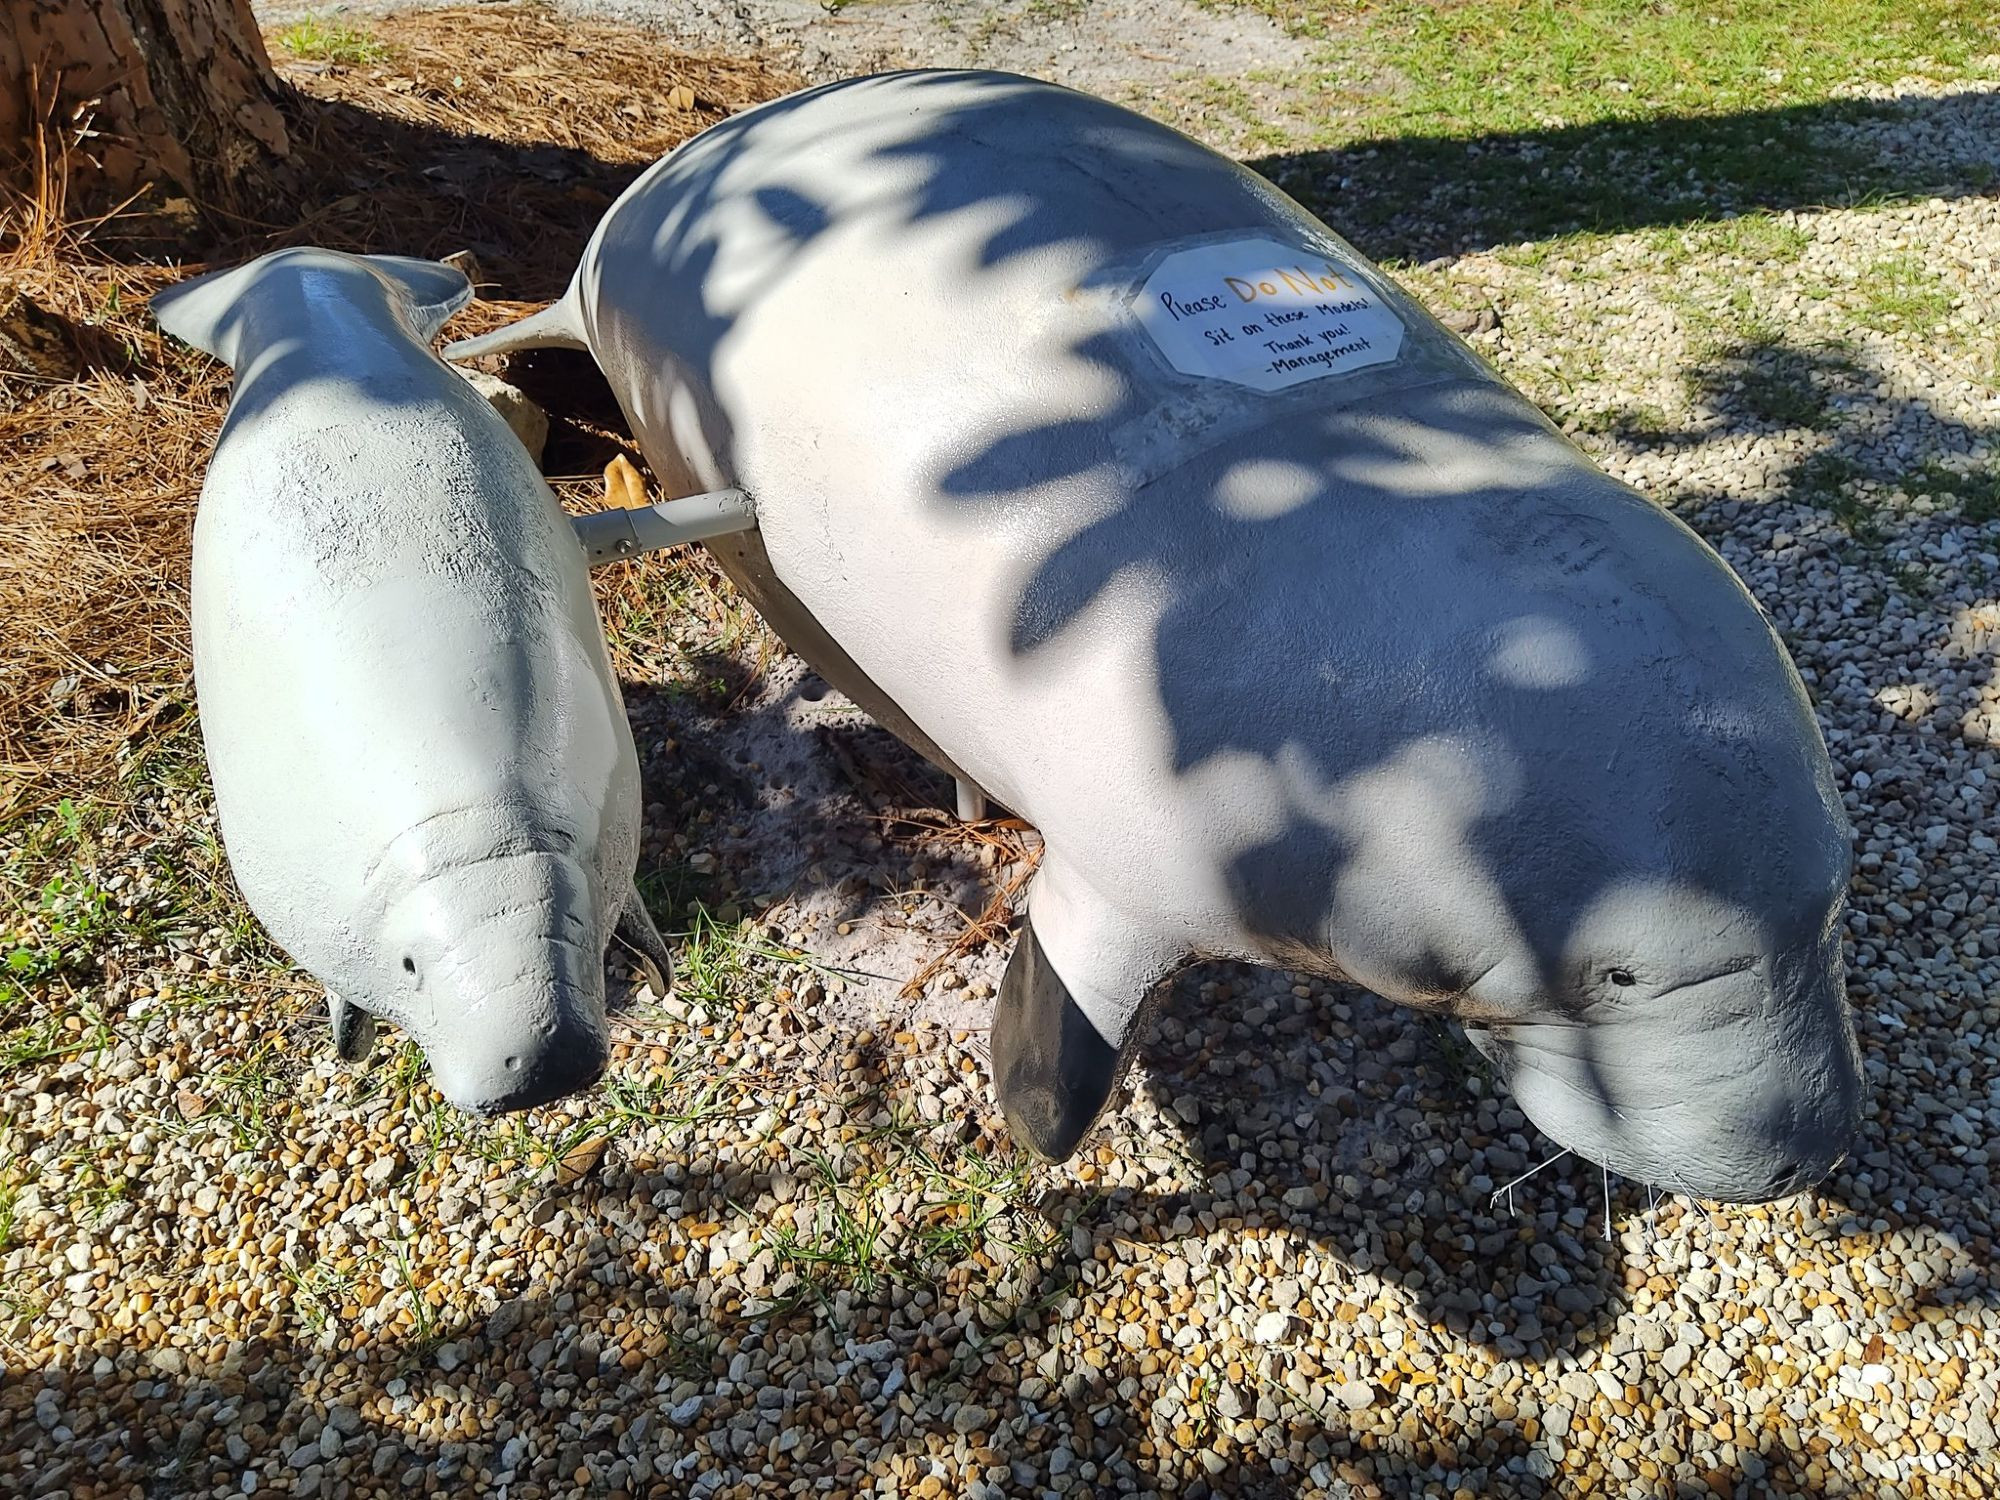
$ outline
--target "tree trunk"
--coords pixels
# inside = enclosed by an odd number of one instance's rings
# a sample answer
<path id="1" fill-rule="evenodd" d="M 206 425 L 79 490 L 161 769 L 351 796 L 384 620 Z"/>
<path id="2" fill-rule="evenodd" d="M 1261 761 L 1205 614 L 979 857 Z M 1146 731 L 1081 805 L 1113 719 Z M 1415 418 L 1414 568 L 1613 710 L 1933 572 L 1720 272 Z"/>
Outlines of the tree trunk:
<path id="1" fill-rule="evenodd" d="M 0 0 L 0 181 L 34 192 L 46 168 L 62 163 L 72 207 L 108 207 L 153 181 L 171 183 L 203 205 L 240 209 L 271 179 L 289 144 L 279 104 L 283 94 L 246 0 Z"/>

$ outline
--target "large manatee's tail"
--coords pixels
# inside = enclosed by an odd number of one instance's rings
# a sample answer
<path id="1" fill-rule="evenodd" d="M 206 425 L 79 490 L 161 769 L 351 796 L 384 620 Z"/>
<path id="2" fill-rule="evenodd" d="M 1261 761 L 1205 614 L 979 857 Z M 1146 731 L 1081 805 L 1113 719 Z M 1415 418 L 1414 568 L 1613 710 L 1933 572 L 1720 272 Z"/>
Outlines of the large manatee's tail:
<path id="1" fill-rule="evenodd" d="M 500 354 L 542 348 L 589 349 L 581 314 L 581 300 L 578 281 L 573 280 L 562 298 L 543 310 L 488 334 L 447 344 L 442 352 L 447 359 L 462 360 L 490 354 Z"/>

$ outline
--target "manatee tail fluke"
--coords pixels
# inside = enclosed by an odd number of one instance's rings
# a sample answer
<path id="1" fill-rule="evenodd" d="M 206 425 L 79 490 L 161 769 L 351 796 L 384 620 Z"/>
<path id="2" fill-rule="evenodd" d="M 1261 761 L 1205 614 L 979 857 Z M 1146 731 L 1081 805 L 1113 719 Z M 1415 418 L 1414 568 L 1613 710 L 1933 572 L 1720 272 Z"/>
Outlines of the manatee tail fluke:
<path id="1" fill-rule="evenodd" d="M 588 342 L 583 329 L 578 286 L 573 282 L 562 298 L 541 311 L 488 334 L 447 344 L 442 352 L 448 360 L 463 360 L 490 354 L 502 354 L 541 348 L 588 349 Z"/>
<path id="2" fill-rule="evenodd" d="M 670 993 L 673 970 L 671 954 L 652 919 L 635 884 L 629 887 L 626 902 L 616 927 L 616 935 L 633 954 L 656 996 L 664 998 Z"/>
<path id="3" fill-rule="evenodd" d="M 295 305 L 307 296 L 315 279 L 347 278 L 345 296 L 353 293 L 352 279 L 365 272 L 400 298 L 413 326 L 427 339 L 435 335 L 451 317 L 472 299 L 474 289 L 462 271 L 438 262 L 399 256 L 361 256 L 299 245 L 275 251 L 243 264 L 203 274 L 160 290 L 149 303 L 162 332 L 235 366 L 240 362 L 236 339 L 243 325 L 246 303 L 255 296 L 272 296 Z"/>
<path id="4" fill-rule="evenodd" d="M 225 284 L 225 278 L 241 279 L 233 269 L 188 279 L 157 292 L 149 303 L 162 332 L 210 355 L 226 359 L 225 322 L 236 300 L 236 288 Z"/>
<path id="5" fill-rule="evenodd" d="M 448 321 L 474 299 L 474 289 L 467 275 L 459 268 L 436 261 L 401 256 L 371 255 L 362 258 L 373 272 L 402 292 L 415 325 L 425 340 L 433 339 Z"/>

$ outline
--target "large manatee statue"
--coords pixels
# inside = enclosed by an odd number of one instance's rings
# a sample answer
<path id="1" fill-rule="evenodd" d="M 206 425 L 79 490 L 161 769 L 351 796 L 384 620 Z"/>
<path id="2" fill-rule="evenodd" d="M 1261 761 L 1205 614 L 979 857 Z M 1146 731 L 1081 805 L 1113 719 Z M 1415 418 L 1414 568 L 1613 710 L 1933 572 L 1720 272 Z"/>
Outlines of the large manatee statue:
<path id="1" fill-rule="evenodd" d="M 1849 1147 L 1863 1093 L 1838 951 L 1850 839 L 1806 694 L 1777 639 L 1736 577 L 1685 525 L 1590 464 L 1545 418 L 1340 238 L 1265 181 L 1157 123 L 1082 94 L 995 72 L 909 72 L 828 85 L 714 126 L 645 173 L 605 214 L 561 303 L 447 355 L 568 344 L 592 352 L 670 493 L 740 486 L 756 505 L 760 529 L 710 545 L 775 628 L 829 679 L 942 768 L 1035 823 L 1047 844 L 990 1037 L 998 1096 L 1014 1131 L 1047 1157 L 1069 1155 L 1108 1100 L 1162 981 L 1191 959 L 1230 958 L 1336 976 L 1463 1022 L 1546 1133 L 1622 1174 L 1726 1200 L 1770 1199 L 1820 1180 Z"/>
<path id="2" fill-rule="evenodd" d="M 365 1053 L 375 1016 L 394 1020 L 425 1049 L 440 1091 L 458 1107 L 483 1112 L 529 1107 L 589 1084 L 609 1058 L 603 957 L 616 924 L 663 981 L 668 955 L 633 886 L 641 817 L 637 758 L 589 586 L 585 555 L 547 484 L 498 414 L 430 349 L 430 338 L 472 294 L 464 275 L 438 263 L 297 249 L 173 286 L 153 302 L 162 329 L 236 368 L 231 407 L 203 488 L 194 534 L 192 617 L 196 690 L 226 852 L 244 897 L 274 939 L 327 986 L 337 1046 L 350 1057 Z"/>

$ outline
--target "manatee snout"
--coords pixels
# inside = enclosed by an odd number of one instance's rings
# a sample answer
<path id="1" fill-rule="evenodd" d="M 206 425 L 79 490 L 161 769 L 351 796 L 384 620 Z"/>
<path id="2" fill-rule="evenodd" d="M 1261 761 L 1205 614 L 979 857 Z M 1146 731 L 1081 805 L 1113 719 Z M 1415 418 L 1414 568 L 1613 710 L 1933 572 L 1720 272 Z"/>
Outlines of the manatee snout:
<path id="1" fill-rule="evenodd" d="M 548 938 L 536 962 L 510 964 L 514 978 L 486 987 L 476 978 L 488 963 L 475 961 L 453 987 L 459 991 L 439 1004 L 440 1025 L 432 1036 L 420 1039 L 431 1063 L 436 1086 L 454 1107 L 476 1114 L 494 1114 L 534 1108 L 589 1087 L 603 1074 L 609 1062 L 610 1046 L 601 963 L 566 939 Z"/>
<path id="2" fill-rule="evenodd" d="M 544 1026 L 527 1033 L 512 1027 L 431 1047 L 435 1084 L 453 1106 L 474 1114 L 497 1114 L 539 1107 L 591 1086 L 604 1072 L 609 1060 L 609 1036 L 602 1018 L 595 1019 L 578 1003 Z"/>
<path id="3" fill-rule="evenodd" d="M 1769 1083 L 1747 1136 L 1758 1146 L 1736 1181 L 1710 1196 L 1746 1203 L 1768 1201 L 1811 1189 L 1826 1179 L 1859 1146 L 1869 1092 L 1844 991 L 1843 973 L 1838 965 L 1812 982 L 1811 990 L 1779 1009 L 1780 1021 L 1763 1072 Z"/>
<path id="4" fill-rule="evenodd" d="M 1500 1072 L 1510 1092 L 1542 1131 L 1563 1146 L 1623 1176 L 1704 1199 L 1745 1204 L 1767 1202 L 1811 1189 L 1826 1178 L 1857 1145 L 1867 1093 L 1837 967 L 1774 986 L 1754 969 L 1713 984 L 1700 1013 L 1636 1018 L 1615 1026 L 1580 1027 L 1561 1023 L 1467 1027 L 1468 1036 Z"/>

